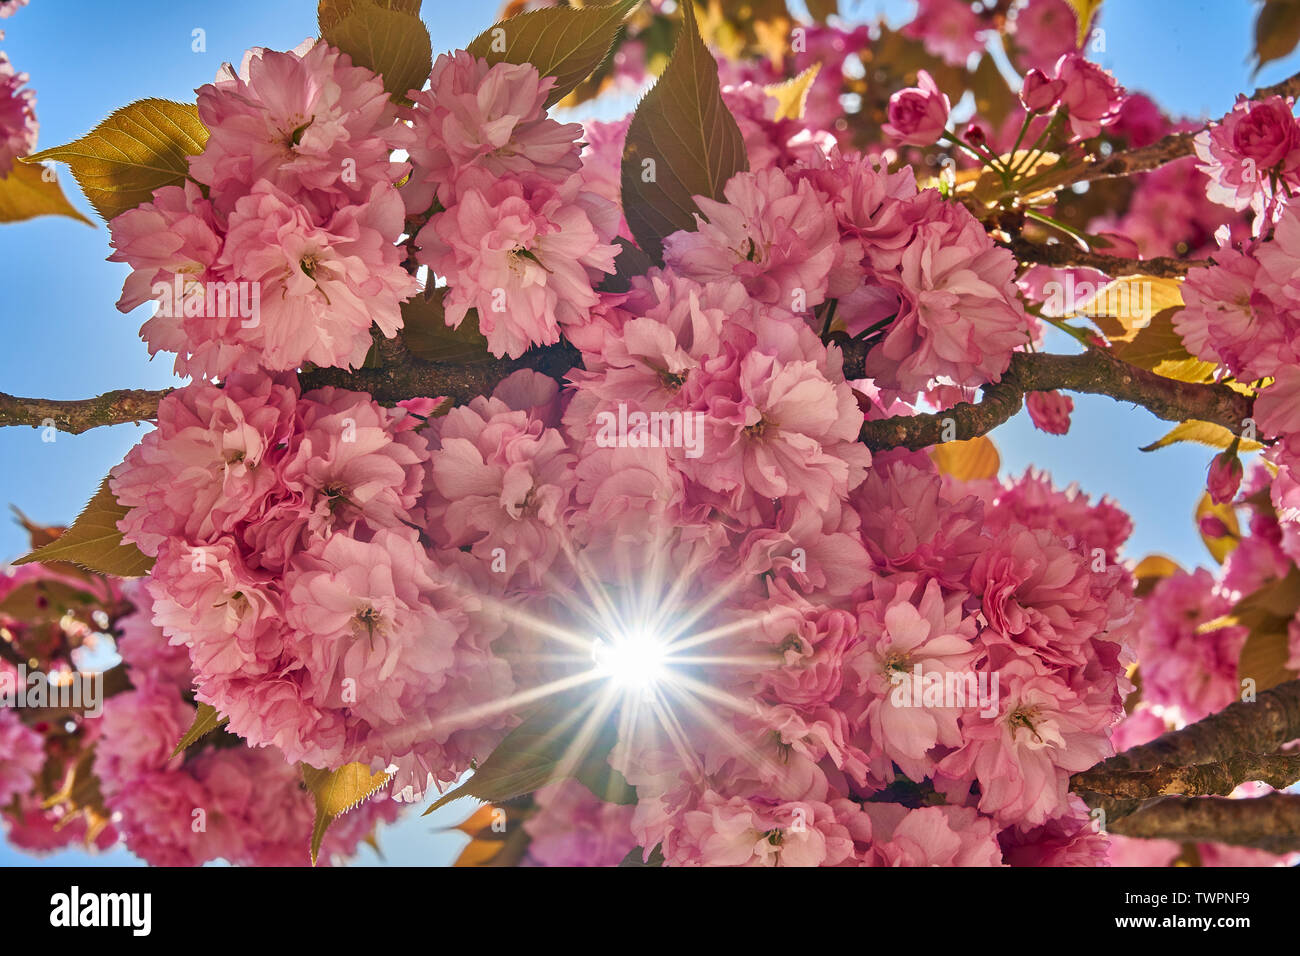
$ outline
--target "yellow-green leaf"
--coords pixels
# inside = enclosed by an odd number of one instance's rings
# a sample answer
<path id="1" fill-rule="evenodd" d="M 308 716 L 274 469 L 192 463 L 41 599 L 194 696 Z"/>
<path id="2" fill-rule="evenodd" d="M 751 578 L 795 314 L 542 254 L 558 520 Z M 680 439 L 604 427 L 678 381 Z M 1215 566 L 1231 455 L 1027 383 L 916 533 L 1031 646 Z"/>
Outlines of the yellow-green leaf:
<path id="1" fill-rule="evenodd" d="M 1248 679 L 1255 680 L 1255 691 L 1262 691 L 1294 679 L 1299 675 L 1285 666 L 1289 658 L 1288 628 L 1284 624 L 1265 630 L 1252 630 L 1242 648 L 1238 662 L 1237 671 L 1238 682 Z"/>
<path id="2" fill-rule="evenodd" d="M 723 189 L 732 176 L 748 169 L 745 145 L 737 123 L 722 100 L 717 65 L 700 36 L 692 2 L 681 5 L 683 19 L 671 61 L 652 90 L 641 101 L 631 121 L 622 162 L 622 197 L 626 219 L 639 245 L 655 260 L 661 260 L 663 239 L 674 231 L 695 229 L 697 208 L 694 196 L 701 195 L 717 200 L 723 198 Z"/>
<path id="3" fill-rule="evenodd" d="M 24 221 L 45 215 L 61 215 L 79 220 L 93 227 L 94 223 L 74 207 L 63 192 L 58 180 L 51 174 L 47 179 L 41 166 L 16 163 L 8 176 L 0 180 L 0 223 Z"/>
<path id="4" fill-rule="evenodd" d="M 385 88 L 394 99 L 403 100 L 410 91 L 419 91 L 428 79 L 432 64 L 432 45 L 428 30 L 419 16 L 420 4 L 417 0 L 323 0 L 317 8 L 322 40 L 348 54 L 355 65 L 364 67 L 382 76 Z"/>
<path id="5" fill-rule="evenodd" d="M 977 115 L 984 123 L 986 130 L 997 130 L 1012 111 L 1019 108 L 1017 92 L 1011 89 L 992 55 L 985 53 L 970 78 L 970 88 L 975 100 Z"/>
<path id="6" fill-rule="evenodd" d="M 173 758 L 203 737 L 227 723 L 229 718 L 220 716 L 211 705 L 199 702 L 194 720 L 189 728 L 179 741 L 171 755 Z"/>
<path id="7" fill-rule="evenodd" d="M 1256 18 L 1254 56 L 1256 60 L 1255 74 L 1267 63 L 1287 57 L 1300 42 L 1300 3 L 1295 0 L 1265 0 Z"/>
<path id="8" fill-rule="evenodd" d="M 318 769 L 305 764 L 301 765 L 304 783 L 314 797 L 316 814 L 311 840 L 310 853 L 311 864 L 315 865 L 325 833 L 333 820 L 362 803 L 383 787 L 389 781 L 389 775 L 382 772 L 373 775 L 365 764 L 350 763 L 334 771 Z"/>
<path id="9" fill-rule="evenodd" d="M 1000 456 L 994 443 L 985 435 L 964 441 L 951 441 L 932 447 L 930 454 L 940 472 L 962 481 L 995 478 L 1000 468 Z"/>
<path id="10" fill-rule="evenodd" d="M 333 28 L 350 14 L 358 4 L 367 4 L 405 13 L 419 17 L 421 12 L 422 0 L 320 0 L 318 7 L 318 24 L 322 33 Z"/>
<path id="11" fill-rule="evenodd" d="M 155 561 L 141 552 L 132 544 L 124 542 L 116 523 L 127 515 L 128 509 L 117 503 L 106 478 L 73 524 L 55 540 L 35 550 L 18 560 L 16 564 L 57 561 L 70 562 L 88 570 L 125 578 L 144 576 Z"/>
<path id="12" fill-rule="evenodd" d="M 815 63 L 794 78 L 764 87 L 764 92 L 777 100 L 778 104 L 775 119 L 801 119 L 804 114 L 808 94 L 821 68 L 821 63 Z"/>
<path id="13" fill-rule="evenodd" d="M 0 614 L 30 624 L 43 620 L 57 620 L 67 612 L 98 605 L 99 601 L 94 595 L 65 582 L 52 579 L 37 579 L 14 588 L 0 602 Z"/>
<path id="14" fill-rule="evenodd" d="M 1081 305 L 1071 317 L 1082 316 L 1092 319 L 1112 343 L 1131 342 L 1141 330 L 1148 327 L 1157 314 L 1183 305 L 1181 280 L 1141 275 L 1120 277 L 1104 285 Z"/>
<path id="15" fill-rule="evenodd" d="M 1238 437 L 1229 429 L 1219 424 L 1198 420 L 1188 420 L 1178 424 L 1164 436 L 1155 442 L 1140 449 L 1146 453 L 1180 442 L 1193 442 L 1226 451 L 1234 441 L 1238 441 L 1240 452 L 1251 452 L 1260 450 L 1264 447 L 1260 442 Z"/>
<path id="16" fill-rule="evenodd" d="M 465 365 L 494 360 L 480 331 L 476 312 L 471 311 L 457 328 L 453 329 L 446 324 L 443 303 L 445 288 L 434 288 L 416 296 L 402 305 L 403 327 L 402 339 L 408 353 L 425 362 Z"/>
<path id="17" fill-rule="evenodd" d="M 51 160 L 67 163 L 86 196 L 102 217 L 109 220 L 150 200 L 157 189 L 182 183 L 188 174 L 188 157 L 202 154 L 209 133 L 199 120 L 196 106 L 155 98 L 137 101 L 115 111 L 92 131 L 72 143 L 47 149 L 24 158 L 23 162 L 33 163 Z"/>
<path id="18" fill-rule="evenodd" d="M 467 51 L 492 63 L 532 64 L 541 75 L 556 77 L 556 82 L 545 101 L 548 107 L 562 99 L 596 70 L 609 53 L 616 37 L 626 18 L 641 0 L 617 0 L 607 4 L 549 8 L 522 13 L 494 25 L 470 43 Z"/>
<path id="19" fill-rule="evenodd" d="M 1156 313 L 1147 327 L 1138 330 L 1131 341 L 1120 341 L 1112 347 L 1112 354 L 1123 361 L 1154 372 L 1167 378 L 1194 383 L 1207 383 L 1214 377 L 1215 363 L 1202 361 L 1189 354 L 1173 324 L 1172 318 L 1179 310 L 1175 308 Z"/>
<path id="20" fill-rule="evenodd" d="M 1102 4 L 1103 0 L 1065 0 L 1075 13 L 1078 26 L 1077 35 L 1077 46 L 1082 49 L 1090 35 L 1090 27 L 1096 12 Z"/>
<path id="21" fill-rule="evenodd" d="M 1228 554 L 1238 546 L 1240 538 L 1240 527 L 1235 510 L 1230 504 L 1219 505 L 1214 503 L 1206 491 L 1198 503 L 1194 516 L 1199 526 L 1201 519 L 1208 515 L 1213 515 L 1222 521 L 1228 532 L 1224 537 L 1212 538 L 1201 532 L 1201 537 L 1207 548 L 1218 563 L 1222 564 Z"/>
<path id="22" fill-rule="evenodd" d="M 1174 574 L 1181 570 L 1179 565 L 1171 559 L 1162 555 L 1154 554 L 1146 557 L 1136 565 L 1133 571 L 1135 582 L 1135 597 L 1145 597 L 1161 580 Z"/>

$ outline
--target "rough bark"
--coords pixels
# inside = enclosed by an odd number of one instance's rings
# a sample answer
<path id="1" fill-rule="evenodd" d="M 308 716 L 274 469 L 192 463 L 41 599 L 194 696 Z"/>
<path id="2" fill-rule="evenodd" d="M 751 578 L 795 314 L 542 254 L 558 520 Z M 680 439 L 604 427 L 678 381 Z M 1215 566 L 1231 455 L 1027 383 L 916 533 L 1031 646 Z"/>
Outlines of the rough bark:
<path id="1" fill-rule="evenodd" d="M 1110 822 L 1108 832 L 1131 837 L 1199 842 L 1216 842 L 1280 853 L 1300 851 L 1300 795 L 1273 793 L 1253 799 L 1231 799 L 1220 797 L 1169 797 L 1127 817 Z"/>
<path id="2" fill-rule="evenodd" d="M 1284 789 L 1300 780 L 1300 754 L 1267 754 L 1239 753 L 1218 762 L 1185 766 L 1164 766 L 1147 770 L 1091 770 L 1074 775 L 1071 786 L 1077 791 L 1087 791 L 1118 798 L 1145 799 L 1175 795 L 1183 796 L 1228 795 L 1242 783 L 1254 781 L 1263 782 L 1276 789 Z"/>
<path id="3" fill-rule="evenodd" d="M 1146 259 L 1134 259 L 1112 256 L 1083 250 L 1072 242 L 1041 244 L 1019 239 L 1009 245 L 1010 250 L 1021 262 L 1060 267 L 1082 267 L 1095 269 L 1111 277 L 1141 275 L 1168 278 L 1184 277 L 1191 268 L 1208 265 L 1205 260 L 1191 260 L 1168 257 L 1157 257 Z"/>
<path id="4" fill-rule="evenodd" d="M 964 440 L 985 434 L 1017 413 L 1026 392 L 1060 390 L 1103 395 L 1145 407 L 1160 419 L 1176 422 L 1194 419 L 1214 422 L 1239 433 L 1245 420 L 1251 417 L 1252 399 L 1223 385 L 1182 383 L 1117 360 L 1098 348 L 1076 355 L 1018 353 L 999 383 L 985 387 L 979 403 L 960 403 L 943 412 L 890 418 L 865 422 L 860 437 L 872 449 L 903 447 L 916 450 L 949 438 Z M 947 430 L 944 425 L 950 418 L 954 424 Z"/>
<path id="5" fill-rule="evenodd" d="M 1300 738 L 1300 680 L 1292 680 L 1259 693 L 1255 701 L 1237 701 L 1222 710 L 1182 729 L 1168 733 L 1147 744 L 1131 748 L 1102 762 L 1084 773 L 1103 774 L 1113 771 L 1154 770 L 1163 766 L 1192 766 L 1220 762 L 1240 754 L 1273 754 L 1284 744 Z"/>

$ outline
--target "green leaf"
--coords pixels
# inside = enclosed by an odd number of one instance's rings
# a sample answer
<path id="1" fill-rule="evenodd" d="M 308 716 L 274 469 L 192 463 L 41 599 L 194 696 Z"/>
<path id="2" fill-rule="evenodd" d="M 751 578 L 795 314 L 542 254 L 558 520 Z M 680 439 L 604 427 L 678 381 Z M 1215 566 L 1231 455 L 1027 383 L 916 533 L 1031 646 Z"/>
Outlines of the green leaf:
<path id="1" fill-rule="evenodd" d="M 137 101 L 115 111 L 92 131 L 74 142 L 44 150 L 24 158 L 25 164 L 52 160 L 67 163 L 90 202 L 104 219 L 109 220 L 150 200 L 157 189 L 183 183 L 188 173 L 188 157 L 202 154 L 209 133 L 199 120 L 196 106 L 155 98 Z"/>
<path id="2" fill-rule="evenodd" d="M 607 802 L 626 804 L 635 802 L 635 791 L 618 772 L 607 766 L 606 758 L 617 739 L 617 729 L 608 718 L 608 712 L 597 711 L 575 698 L 556 698 L 535 711 L 505 737 L 489 757 L 480 764 L 466 782 L 445 794 L 425 811 L 425 815 L 462 797 L 471 796 L 486 802 L 499 803 L 530 793 L 558 780 L 572 777 L 583 783 L 598 797 Z"/>
<path id="3" fill-rule="evenodd" d="M 661 846 L 656 846 L 647 860 L 645 857 L 644 848 L 639 846 L 633 848 L 617 866 L 622 867 L 663 867 L 664 859 Z"/>
<path id="4" fill-rule="evenodd" d="M 116 523 L 127 515 L 128 509 L 117 503 L 107 477 L 73 524 L 55 540 L 19 559 L 15 564 L 61 561 L 69 562 L 91 571 L 127 578 L 144 576 L 153 565 L 155 560 L 141 553 L 135 545 L 124 542 Z"/>
<path id="5" fill-rule="evenodd" d="M 362 803 L 383 787 L 390 780 L 387 773 L 372 774 L 366 764 L 350 763 L 334 771 L 322 770 L 304 764 L 300 764 L 305 785 L 314 797 L 316 813 L 311 840 L 310 853 L 311 864 L 315 865 L 325 833 L 333 820 Z"/>
<path id="6" fill-rule="evenodd" d="M 402 341 L 409 353 L 415 358 L 432 363 L 466 365 L 494 360 L 478 327 L 477 312 L 472 312 L 466 316 L 459 327 L 454 329 L 446 324 L 443 303 L 445 288 L 435 288 L 416 296 L 401 306 L 403 321 Z"/>
<path id="7" fill-rule="evenodd" d="M 618 0 L 604 5 L 587 5 L 579 7 L 555 7 L 522 13 L 496 24 L 475 38 L 468 47 L 468 52 L 493 64 L 501 62 L 534 65 L 541 76 L 555 77 L 557 81 L 545 100 L 547 108 L 559 102 L 597 69 L 609 54 L 615 39 L 626 18 L 639 4 L 641 0 Z"/>
<path id="8" fill-rule="evenodd" d="M 228 723 L 229 717 L 220 717 L 215 708 L 208 704 L 199 701 L 194 721 L 179 741 L 171 755 L 173 758 L 206 735 Z"/>
<path id="9" fill-rule="evenodd" d="M 621 248 L 615 260 L 616 272 L 604 279 L 599 287 L 601 292 L 621 293 L 629 291 L 631 287 L 631 279 L 636 276 L 644 276 L 653 265 L 648 255 L 638 247 L 622 237 L 616 237 L 614 243 Z"/>
<path id="10" fill-rule="evenodd" d="M 1238 437 L 1229 429 L 1219 424 L 1198 420 L 1189 420 L 1180 423 L 1159 440 L 1140 449 L 1144 452 L 1149 452 L 1181 442 L 1194 442 L 1214 448 L 1224 450 L 1230 447 L 1234 441 L 1238 441 L 1240 452 L 1251 452 L 1260 450 L 1264 447 L 1260 442 Z"/>
<path id="11" fill-rule="evenodd" d="M 1266 0 L 1259 11 L 1255 24 L 1254 56 L 1256 60 L 1255 75 L 1265 64 L 1287 57 L 1300 43 L 1300 2 L 1296 0 Z"/>
<path id="12" fill-rule="evenodd" d="M 6 178 L 0 179 L 0 223 L 24 221 L 45 215 L 61 215 L 79 220 L 93 227 L 94 223 L 74 207 L 64 194 L 56 178 L 43 176 L 44 169 L 40 166 L 17 163 Z"/>
<path id="13" fill-rule="evenodd" d="M 420 0 L 321 0 L 317 10 L 322 40 L 349 55 L 355 65 L 364 67 L 382 76 L 385 88 L 395 100 L 406 100 L 408 92 L 420 90 L 428 79 L 432 65 L 432 46 L 428 29 L 420 18 Z"/>
<path id="14" fill-rule="evenodd" d="M 662 260 L 663 238 L 676 231 L 696 228 L 697 194 L 721 201 L 726 183 L 737 173 L 749 169 L 745 145 L 737 123 L 722 100 L 717 65 L 700 36 L 692 3 L 683 3 L 683 22 L 670 63 L 652 90 L 641 101 L 631 121 L 622 162 L 622 200 L 627 221 L 639 245 L 656 261 Z"/>

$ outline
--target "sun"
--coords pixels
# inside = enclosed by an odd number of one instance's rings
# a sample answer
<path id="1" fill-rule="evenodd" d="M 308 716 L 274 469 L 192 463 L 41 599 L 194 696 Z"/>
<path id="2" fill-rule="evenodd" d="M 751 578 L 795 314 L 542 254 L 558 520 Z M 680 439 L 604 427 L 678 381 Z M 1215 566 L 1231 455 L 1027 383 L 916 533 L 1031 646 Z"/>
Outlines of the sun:
<path id="1" fill-rule="evenodd" d="M 634 627 L 627 630 L 616 630 L 613 634 L 593 641 L 592 656 L 597 674 L 623 690 L 648 692 L 669 677 L 670 650 L 667 641 L 651 629 Z"/>

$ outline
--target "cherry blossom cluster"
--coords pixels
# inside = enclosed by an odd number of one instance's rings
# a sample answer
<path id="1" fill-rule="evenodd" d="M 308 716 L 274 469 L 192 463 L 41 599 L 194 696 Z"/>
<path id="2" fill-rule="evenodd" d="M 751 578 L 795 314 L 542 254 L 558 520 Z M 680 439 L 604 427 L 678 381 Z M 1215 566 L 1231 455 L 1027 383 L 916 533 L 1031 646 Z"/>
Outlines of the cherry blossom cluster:
<path id="1" fill-rule="evenodd" d="M 471 309 L 476 310 L 479 326 L 493 354 L 519 357 L 529 346 L 555 344 L 563 327 L 578 323 L 599 301 L 592 287 L 613 270 L 620 210 L 610 198 L 585 188 L 580 159 L 582 126 L 559 123 L 545 115 L 546 97 L 556 81 L 540 77 L 535 66 L 504 63 L 493 65 L 462 51 L 439 57 L 432 70 L 429 89 L 416 95 L 413 113 L 412 182 L 403 192 L 411 212 L 433 211 L 416 237 L 420 263 L 449 281 L 444 305 L 449 325 L 459 327 Z"/>
<path id="2" fill-rule="evenodd" d="M 190 158 L 190 182 L 157 190 L 152 200 L 112 220 L 113 259 L 133 268 L 117 306 L 125 312 L 154 300 L 158 309 L 140 330 L 151 351 L 176 352 L 175 369 L 182 375 L 220 379 L 234 372 L 290 371 L 307 362 L 323 366 L 359 367 L 370 348 L 372 323 L 390 338 L 402 325 L 400 304 L 418 290 L 417 280 L 402 268 L 403 204 L 394 186 L 410 169 L 388 157 L 408 139 L 380 78 L 321 42 L 284 53 L 257 49 L 248 52 L 238 74 L 226 65 L 213 83 L 198 90 L 199 118 L 211 134 L 201 155 Z"/>
<path id="3" fill-rule="evenodd" d="M 7 55 L 0 51 L 0 180 L 11 174 L 16 159 L 34 150 L 39 127 L 35 112 L 35 92 L 26 86 L 29 75 L 15 71 Z M 0 17 L 10 16 L 21 3 L 10 4 L 0 4 Z M 5 36 L 0 30 L 0 40 Z"/>
<path id="4" fill-rule="evenodd" d="M 118 648 L 131 680 L 131 689 L 108 699 L 94 766 L 105 801 L 130 851 L 154 866 L 191 866 L 219 858 L 236 865 L 303 866 L 314 820 L 312 798 L 302 789 L 298 770 L 273 748 L 255 749 L 219 731 L 172 757 L 176 743 L 194 721 L 196 710 L 192 695 L 190 660 L 184 648 L 172 645 L 144 610 L 139 610 L 122 619 Z M 333 855 L 349 856 L 377 825 L 395 819 L 399 805 L 381 796 L 342 816 L 327 832 L 320 857 L 327 863 Z M 131 595 L 147 604 L 148 596 L 141 589 Z"/>
<path id="5" fill-rule="evenodd" d="M 423 489 L 437 477 L 428 442 L 415 428 L 423 416 L 406 408 L 384 409 L 362 394 L 326 389 L 301 395 L 293 376 L 230 376 L 221 387 L 198 382 L 170 395 L 159 408 L 158 425 L 114 472 L 111 488 L 130 512 L 121 525 L 127 539 L 158 559 L 149 580 L 154 619 L 174 643 L 189 647 L 198 698 L 230 718 L 230 729 L 255 746 L 275 746 L 289 759 L 331 769 L 356 760 L 395 772 L 399 784 L 422 794 L 429 775 L 449 782 L 470 764 L 484 727 L 466 730 L 474 745 L 465 746 L 455 729 L 418 726 L 420 716 L 481 702 L 502 689 L 483 665 L 496 632 L 473 616 L 473 590 L 432 562 L 417 530 L 427 525 Z M 431 402 L 407 403 L 428 412 Z"/>
<path id="6" fill-rule="evenodd" d="M 377 81 L 320 43 L 295 53 L 256 52 L 199 94 L 209 145 L 190 165 L 195 181 L 113 221 L 117 257 L 133 266 L 121 304 L 129 308 L 180 282 L 185 308 L 159 311 L 143 329 L 152 348 L 178 352 L 178 369 L 223 381 L 193 383 L 162 400 L 157 426 L 112 474 L 126 539 L 157 560 L 147 584 L 151 619 L 172 647 L 132 666 L 167 671 L 156 688 L 145 678 L 105 716 L 125 737 L 97 757 L 108 793 L 144 854 L 237 855 L 239 846 L 182 842 L 177 814 L 133 805 L 133 773 L 168 774 L 156 796 L 177 809 L 218 783 L 205 767 L 238 752 L 237 780 L 262 756 L 332 769 L 355 761 L 395 774 L 394 791 L 408 797 L 451 783 L 520 719 L 513 695 L 588 676 L 591 662 L 554 642 L 554 631 L 588 633 L 591 605 L 633 609 L 701 644 L 667 680 L 668 708 L 620 737 L 610 760 L 638 790 L 635 809 L 598 809 L 569 784 L 547 791 L 531 824 L 534 863 L 620 859 L 631 847 L 660 848 L 667 862 L 788 865 L 1096 862 L 1104 851 L 1067 779 L 1109 753 L 1108 729 L 1120 716 L 1134 612 L 1129 575 L 1118 559 L 1129 519 L 1032 474 L 1006 485 L 945 480 L 924 453 L 871 454 L 857 439 L 863 422 L 997 380 L 1036 331 L 1020 300 L 1014 259 L 961 204 L 774 113 L 771 98 L 750 83 L 727 89 L 753 160 L 716 201 L 700 196 L 696 228 L 666 237 L 664 263 L 617 293 L 597 291 L 628 231 L 615 203 L 625 124 L 562 126 L 545 113 L 551 83 L 531 68 L 444 55 L 401 122 Z M 384 410 L 366 395 L 330 389 L 302 393 L 291 370 L 303 363 L 357 365 L 369 344 L 369 320 L 391 334 L 412 285 L 397 244 L 409 230 L 420 262 L 446 281 L 446 321 L 456 327 L 473 311 L 493 353 L 514 356 L 565 337 L 583 353 L 565 388 L 536 372 L 516 372 L 493 392 L 436 417 L 433 399 Z M 196 701 L 212 705 L 253 749 L 205 751 L 177 767 L 164 744 L 186 727 L 188 666 Z M 1067 55 L 1051 81 L 1074 123 L 1110 121 L 1115 89 Z M 260 282 L 262 314 L 256 325 L 205 308 L 211 282 Z M 978 699 L 898 701 L 901 683 L 929 675 L 985 687 Z M 828 330 L 873 341 L 863 379 L 849 381 Z M 1069 412 L 1060 403 L 1038 414 L 1056 427 Z M 234 792 L 235 816 L 260 812 Z"/>

